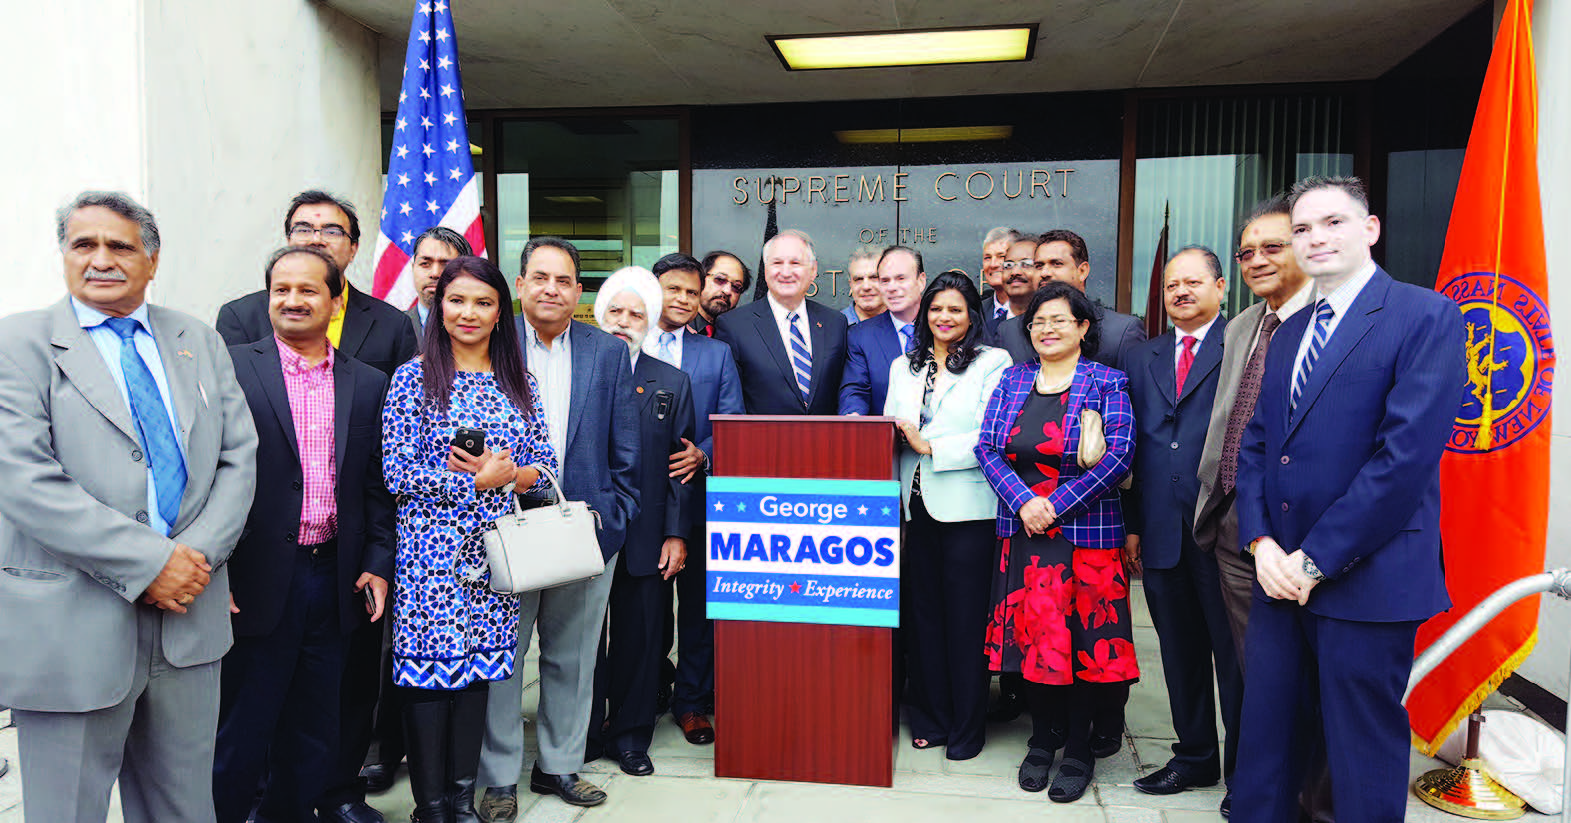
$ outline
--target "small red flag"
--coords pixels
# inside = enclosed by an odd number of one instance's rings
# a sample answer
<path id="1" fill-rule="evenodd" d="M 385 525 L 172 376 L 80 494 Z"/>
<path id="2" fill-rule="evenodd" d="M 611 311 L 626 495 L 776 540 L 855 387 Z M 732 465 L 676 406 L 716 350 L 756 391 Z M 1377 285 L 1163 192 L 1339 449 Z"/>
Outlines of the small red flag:
<path id="1" fill-rule="evenodd" d="M 1420 653 L 1488 595 L 1511 581 L 1543 571 L 1549 495 L 1551 385 L 1555 359 L 1549 321 L 1546 262 L 1537 161 L 1537 94 L 1531 23 L 1531 0 L 1510 0 L 1496 38 L 1466 153 L 1436 287 L 1460 306 L 1467 332 L 1468 384 L 1441 466 L 1441 525 L 1447 585 L 1455 606 L 1427 622 L 1418 633 L 1417 649 Z M 1531 653 L 1537 638 L 1538 599 L 1520 600 L 1480 631 L 1415 688 L 1407 703 L 1416 744 L 1429 754 Z"/>

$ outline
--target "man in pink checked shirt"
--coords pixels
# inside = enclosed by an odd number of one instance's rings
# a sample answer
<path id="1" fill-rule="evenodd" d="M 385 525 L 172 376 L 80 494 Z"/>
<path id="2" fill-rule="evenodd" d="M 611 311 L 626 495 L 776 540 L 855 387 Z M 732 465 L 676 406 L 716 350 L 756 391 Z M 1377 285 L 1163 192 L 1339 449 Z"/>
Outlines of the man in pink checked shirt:
<path id="1" fill-rule="evenodd" d="M 229 349 L 259 434 L 258 489 L 248 521 L 230 562 L 234 647 L 222 660 L 219 722 L 214 770 L 214 795 L 218 823 L 242 823 L 254 810 L 256 821 L 315 821 L 313 808 L 324 790 L 339 748 L 340 689 L 347 638 L 364 621 L 378 621 L 384 612 L 395 547 L 392 501 L 381 476 L 381 410 L 388 382 L 385 374 L 334 349 L 326 334 L 333 314 L 343 305 L 344 276 L 333 258 L 316 248 L 290 247 L 274 252 L 265 268 L 272 337 Z M 264 774 L 268 780 L 258 805 L 255 789 Z"/>

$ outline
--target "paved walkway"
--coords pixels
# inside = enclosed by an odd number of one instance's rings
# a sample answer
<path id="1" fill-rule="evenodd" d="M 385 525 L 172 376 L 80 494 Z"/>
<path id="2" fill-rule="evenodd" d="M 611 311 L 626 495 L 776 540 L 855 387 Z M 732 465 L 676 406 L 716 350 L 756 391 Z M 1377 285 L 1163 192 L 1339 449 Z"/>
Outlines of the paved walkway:
<path id="1" fill-rule="evenodd" d="M 896 751 L 894 787 L 879 789 L 713 778 L 712 746 L 690 746 L 668 717 L 658 725 L 651 753 L 657 773 L 644 778 L 623 775 L 612 761 L 602 760 L 585 767 L 589 778 L 607 790 L 610 800 L 599 808 L 584 810 L 525 792 L 519 796 L 523 823 L 555 823 L 607 821 L 622 823 L 862 823 L 869 821 L 952 823 L 957 820 L 1002 821 L 1048 819 L 1070 823 L 1186 823 L 1222 820 L 1216 810 L 1223 796 L 1220 787 L 1161 797 L 1140 794 L 1131 781 L 1165 763 L 1172 735 L 1156 640 L 1138 582 L 1134 589 L 1135 638 L 1144 677 L 1131 693 L 1126 743 L 1121 753 L 1097 763 L 1094 786 L 1077 804 L 1050 804 L 1045 794 L 1026 794 L 1016 786 L 1016 769 L 1025 752 L 1030 723 L 1028 718 L 990 727 L 988 745 L 979 757 L 963 762 L 947 761 L 940 750 L 912 750 L 904 727 Z M 14 728 L 0 731 L 0 754 L 12 758 L 13 772 L 0 780 L 0 823 L 22 823 Z M 391 823 L 405 823 L 413 804 L 403 772 L 391 792 L 370 799 Z M 538 697 L 538 662 L 532 654 L 525 664 L 524 714 L 533 717 Z M 1408 821 L 1460 821 L 1409 796 Z M 1444 764 L 1413 753 L 1413 775 Z M 1560 819 L 1529 812 L 1528 822 Z M 117 803 L 111 812 L 111 823 L 121 822 Z M 533 750 L 525 758 L 526 769 L 534 760 Z"/>

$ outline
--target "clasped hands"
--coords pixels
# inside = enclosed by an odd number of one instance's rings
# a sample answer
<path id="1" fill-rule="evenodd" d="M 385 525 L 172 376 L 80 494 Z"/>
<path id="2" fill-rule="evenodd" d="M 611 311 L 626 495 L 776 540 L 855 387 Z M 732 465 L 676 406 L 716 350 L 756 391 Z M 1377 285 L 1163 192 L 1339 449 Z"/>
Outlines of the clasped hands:
<path id="1" fill-rule="evenodd" d="M 1254 556 L 1257 578 L 1266 594 L 1275 599 L 1288 599 L 1297 601 L 1301 605 L 1306 605 L 1311 592 L 1320 582 L 1303 571 L 1304 552 L 1301 548 L 1289 554 L 1270 537 L 1262 537 L 1255 544 Z"/>
<path id="2" fill-rule="evenodd" d="M 1042 535 L 1052 527 L 1057 517 L 1054 507 L 1046 497 L 1036 496 L 1021 507 L 1019 515 L 1027 535 Z"/>
<path id="3" fill-rule="evenodd" d="M 159 574 L 143 593 L 142 602 L 169 611 L 181 614 L 187 613 L 187 607 L 203 592 L 210 581 L 212 567 L 203 554 L 178 542 Z"/>
<path id="4" fill-rule="evenodd" d="M 532 487 L 539 477 L 539 471 L 531 466 L 519 467 L 512 461 L 510 448 L 494 452 L 488 448 L 479 455 L 474 455 L 454 445 L 450 447 L 446 466 L 450 471 L 468 473 L 474 476 L 476 490 L 481 491 L 501 487 L 513 482 L 520 489 Z"/>

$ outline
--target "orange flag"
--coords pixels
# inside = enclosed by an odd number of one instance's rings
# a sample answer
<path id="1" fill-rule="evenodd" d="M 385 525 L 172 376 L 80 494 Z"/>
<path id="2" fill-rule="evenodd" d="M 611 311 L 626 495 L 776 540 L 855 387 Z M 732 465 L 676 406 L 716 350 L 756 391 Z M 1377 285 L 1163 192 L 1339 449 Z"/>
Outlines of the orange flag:
<path id="1" fill-rule="evenodd" d="M 1441 522 L 1447 584 L 1455 606 L 1422 626 L 1416 643 L 1420 653 L 1489 594 L 1511 581 L 1543 571 L 1549 494 L 1551 384 L 1555 359 L 1549 322 L 1546 262 L 1537 162 L 1537 98 L 1530 0 L 1510 0 L 1494 45 L 1466 153 L 1436 288 L 1459 304 L 1467 331 L 1468 384 L 1441 466 Z M 1479 632 L 1416 688 L 1407 703 L 1416 745 L 1430 755 L 1532 651 L 1537 638 L 1537 598 L 1517 602 Z"/>

